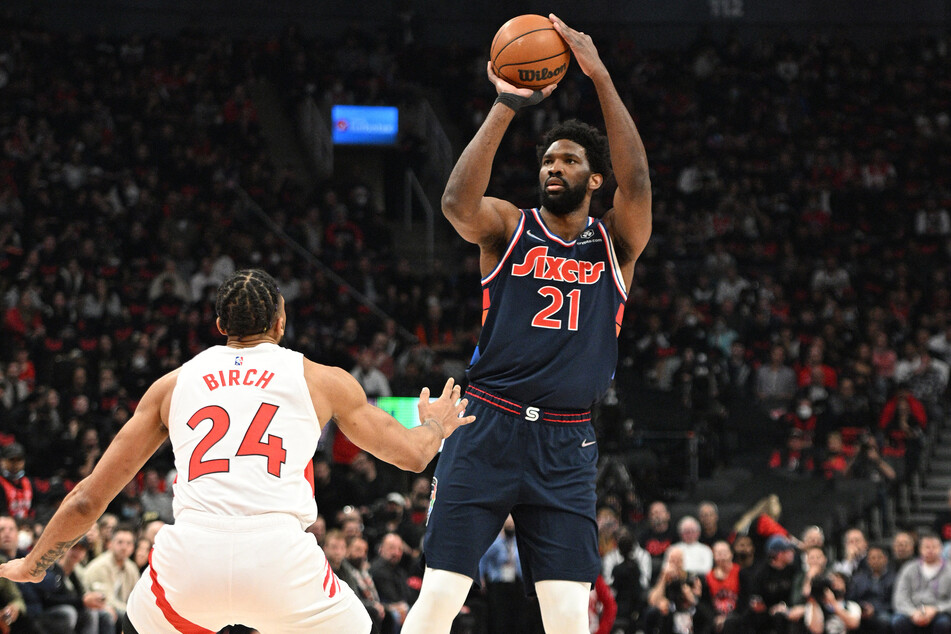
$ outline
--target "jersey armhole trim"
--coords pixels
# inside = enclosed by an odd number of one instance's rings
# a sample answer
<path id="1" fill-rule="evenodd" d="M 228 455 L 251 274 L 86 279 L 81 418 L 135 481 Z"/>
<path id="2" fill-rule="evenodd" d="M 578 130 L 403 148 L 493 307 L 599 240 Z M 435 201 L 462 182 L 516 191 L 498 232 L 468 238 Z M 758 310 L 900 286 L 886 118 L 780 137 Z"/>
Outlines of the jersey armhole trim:
<path id="1" fill-rule="evenodd" d="M 598 223 L 598 228 L 604 237 L 605 245 L 613 279 L 617 289 L 626 303 L 628 295 L 619 266 L 617 257 L 614 249 L 613 242 L 603 223 Z"/>
<path id="2" fill-rule="evenodd" d="M 506 250 L 499 262 L 496 266 L 487 276 L 483 278 L 481 282 L 483 286 L 491 282 L 501 270 L 511 254 L 523 231 L 525 223 L 525 215 L 524 211 L 520 210 L 521 218 L 510 240 Z"/>

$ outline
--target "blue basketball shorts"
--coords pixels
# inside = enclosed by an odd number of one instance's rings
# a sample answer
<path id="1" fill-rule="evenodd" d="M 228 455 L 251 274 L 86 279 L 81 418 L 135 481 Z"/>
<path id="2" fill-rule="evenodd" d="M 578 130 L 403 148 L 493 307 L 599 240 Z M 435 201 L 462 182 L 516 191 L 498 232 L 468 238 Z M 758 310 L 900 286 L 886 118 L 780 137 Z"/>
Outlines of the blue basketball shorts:
<path id="1" fill-rule="evenodd" d="M 550 410 L 514 402 L 472 384 L 465 394 L 469 401 L 466 414 L 475 414 L 476 422 L 457 429 L 446 441 L 436 467 L 424 549 L 427 567 L 464 574 L 478 581 L 478 562 L 497 536 L 509 512 L 513 516 L 525 587 L 533 593 L 535 581 L 552 580 L 594 582 L 601 569 L 596 522 L 596 482 L 598 454 L 590 412 Z"/>

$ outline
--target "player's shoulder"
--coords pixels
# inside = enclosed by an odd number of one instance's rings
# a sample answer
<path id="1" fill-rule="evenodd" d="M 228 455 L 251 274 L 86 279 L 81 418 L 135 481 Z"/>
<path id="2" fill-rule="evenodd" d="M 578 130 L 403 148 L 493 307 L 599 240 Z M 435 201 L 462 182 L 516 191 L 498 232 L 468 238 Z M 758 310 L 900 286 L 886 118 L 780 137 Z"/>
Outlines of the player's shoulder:
<path id="1" fill-rule="evenodd" d="M 321 364 L 306 358 L 306 355 L 303 359 L 305 380 L 310 384 L 332 390 L 332 389 L 342 387 L 346 384 L 355 380 L 351 374 L 341 367 Z"/>
<path id="2" fill-rule="evenodd" d="M 180 366 L 164 375 L 155 381 L 146 393 L 151 392 L 158 397 L 162 397 L 171 394 L 177 384 L 182 368 Z"/>

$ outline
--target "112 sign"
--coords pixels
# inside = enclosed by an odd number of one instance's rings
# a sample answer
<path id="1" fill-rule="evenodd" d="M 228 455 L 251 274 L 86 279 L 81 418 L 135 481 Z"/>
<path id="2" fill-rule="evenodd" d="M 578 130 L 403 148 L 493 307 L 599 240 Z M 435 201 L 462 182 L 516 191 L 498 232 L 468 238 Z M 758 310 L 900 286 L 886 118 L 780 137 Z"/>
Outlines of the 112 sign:
<path id="1" fill-rule="evenodd" d="M 744 0 L 709 0 L 710 11 L 711 17 L 718 18 L 740 18 L 744 17 Z"/>

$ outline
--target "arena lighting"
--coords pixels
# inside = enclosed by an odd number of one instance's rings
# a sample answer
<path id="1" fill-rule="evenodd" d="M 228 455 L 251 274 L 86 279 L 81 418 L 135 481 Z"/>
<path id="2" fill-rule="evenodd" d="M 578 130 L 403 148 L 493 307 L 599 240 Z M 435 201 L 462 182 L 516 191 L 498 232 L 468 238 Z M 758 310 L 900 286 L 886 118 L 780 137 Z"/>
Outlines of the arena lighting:
<path id="1" fill-rule="evenodd" d="M 398 107 L 388 106 L 334 105 L 331 112 L 332 138 L 335 145 L 368 145 L 391 146 L 396 143 L 398 131 Z"/>

